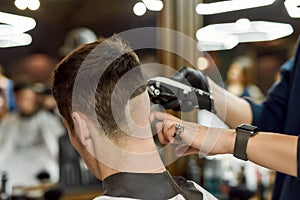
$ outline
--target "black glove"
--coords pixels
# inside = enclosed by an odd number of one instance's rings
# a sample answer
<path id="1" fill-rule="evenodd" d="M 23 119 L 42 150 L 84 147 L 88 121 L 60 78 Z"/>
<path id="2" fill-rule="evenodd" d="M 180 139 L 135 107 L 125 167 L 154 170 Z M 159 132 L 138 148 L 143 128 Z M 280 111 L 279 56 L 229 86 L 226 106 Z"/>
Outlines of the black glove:
<path id="1" fill-rule="evenodd" d="M 209 93 L 209 87 L 207 79 L 202 73 L 202 72 L 199 71 L 189 67 L 184 67 L 178 71 L 173 77 L 170 77 L 170 79 L 174 80 L 181 83 L 189 85 L 195 88 L 200 89 L 204 91 Z"/>
<path id="2" fill-rule="evenodd" d="M 209 90 L 209 86 L 206 78 L 201 72 L 191 68 L 184 67 L 170 79 L 185 85 L 190 88 L 192 92 L 187 92 L 183 90 L 179 86 L 163 84 L 161 81 L 153 80 L 148 82 L 148 91 L 152 102 L 162 105 L 166 109 L 171 109 L 177 111 L 188 112 L 196 108 L 202 109 L 206 109 L 212 112 L 215 112 L 213 102 L 211 98 Z M 149 86 L 150 84 L 152 87 L 152 92 Z M 159 93 L 155 94 L 155 89 Z"/>

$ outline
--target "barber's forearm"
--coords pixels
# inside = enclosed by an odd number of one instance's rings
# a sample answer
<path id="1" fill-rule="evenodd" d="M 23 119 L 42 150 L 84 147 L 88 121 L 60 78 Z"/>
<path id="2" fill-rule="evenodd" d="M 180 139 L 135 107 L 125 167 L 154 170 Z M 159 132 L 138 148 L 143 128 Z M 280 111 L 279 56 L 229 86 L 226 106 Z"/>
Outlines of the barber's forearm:
<path id="1" fill-rule="evenodd" d="M 254 137 L 250 137 L 247 150 L 248 159 L 258 164 L 274 170 L 294 176 L 297 176 L 297 152 L 298 138 L 297 136 L 293 136 L 281 134 L 269 133 L 261 132 Z"/>
<path id="2" fill-rule="evenodd" d="M 220 119 L 224 120 L 226 124 L 230 127 L 234 128 L 238 126 L 243 123 L 251 124 L 252 122 L 252 111 L 250 106 L 248 102 L 242 98 L 235 96 L 219 86 L 211 80 L 209 78 L 209 84 L 211 88 L 213 95 L 212 93 L 214 100 L 215 108 Z"/>
<path id="3" fill-rule="evenodd" d="M 297 176 L 297 155 L 298 137 L 294 136 L 272 133 L 260 132 L 254 136 L 249 138 L 247 149 L 247 156 L 249 160 L 261 166 L 294 176 Z M 223 130 L 223 137 L 228 137 L 232 140 L 222 140 L 227 143 L 227 145 L 223 145 L 229 153 L 233 154 L 234 150 L 235 136 L 233 138 L 231 134 L 236 134 L 234 130 Z"/>

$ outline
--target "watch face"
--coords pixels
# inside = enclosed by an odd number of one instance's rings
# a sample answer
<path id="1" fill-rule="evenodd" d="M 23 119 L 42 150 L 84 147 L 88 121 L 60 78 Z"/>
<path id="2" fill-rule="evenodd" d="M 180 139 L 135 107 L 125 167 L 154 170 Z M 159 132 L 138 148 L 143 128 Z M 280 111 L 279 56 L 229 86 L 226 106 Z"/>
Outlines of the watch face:
<path id="1" fill-rule="evenodd" d="M 243 124 L 238 127 L 238 128 L 245 131 L 249 132 L 250 134 L 254 134 L 259 131 L 259 128 L 255 126 L 252 126 L 247 124 Z"/>

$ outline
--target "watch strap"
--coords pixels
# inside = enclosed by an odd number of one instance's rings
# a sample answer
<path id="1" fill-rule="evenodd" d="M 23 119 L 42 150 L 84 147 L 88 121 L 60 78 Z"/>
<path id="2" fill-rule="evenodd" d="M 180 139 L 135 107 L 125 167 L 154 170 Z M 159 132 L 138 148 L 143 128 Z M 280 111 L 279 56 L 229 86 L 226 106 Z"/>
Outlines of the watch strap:
<path id="1" fill-rule="evenodd" d="M 234 155 L 235 157 L 243 160 L 246 161 L 248 160 L 246 150 L 247 150 L 247 146 L 250 135 L 248 132 L 237 128 L 236 131 L 236 137 L 234 149 Z"/>

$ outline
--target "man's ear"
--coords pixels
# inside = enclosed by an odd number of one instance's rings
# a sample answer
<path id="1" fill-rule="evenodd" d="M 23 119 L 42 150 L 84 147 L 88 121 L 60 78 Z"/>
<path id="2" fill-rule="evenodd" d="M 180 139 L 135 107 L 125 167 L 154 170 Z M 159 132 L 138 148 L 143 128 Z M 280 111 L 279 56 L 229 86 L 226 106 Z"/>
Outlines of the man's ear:
<path id="1" fill-rule="evenodd" d="M 77 134 L 82 144 L 85 146 L 88 144 L 88 140 L 91 138 L 90 135 L 86 117 L 81 113 L 77 112 L 74 112 L 71 114 L 74 125 L 75 130 L 75 134 Z"/>

